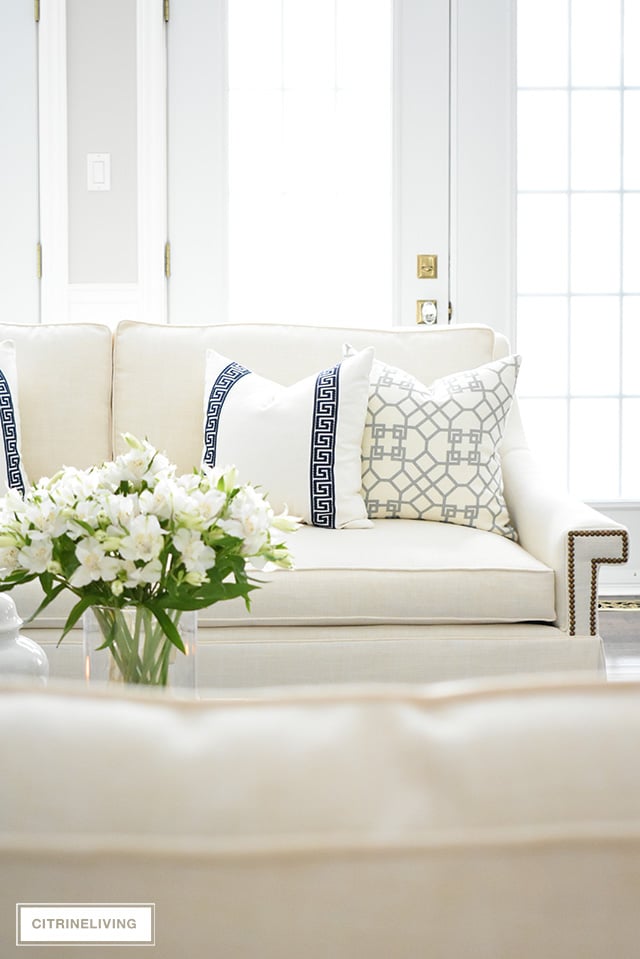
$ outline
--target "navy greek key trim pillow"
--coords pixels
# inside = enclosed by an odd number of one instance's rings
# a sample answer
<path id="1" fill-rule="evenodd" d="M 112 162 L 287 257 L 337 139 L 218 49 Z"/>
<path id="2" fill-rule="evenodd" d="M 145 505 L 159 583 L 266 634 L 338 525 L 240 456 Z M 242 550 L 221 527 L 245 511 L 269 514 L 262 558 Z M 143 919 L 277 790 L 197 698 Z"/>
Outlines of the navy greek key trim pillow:
<path id="1" fill-rule="evenodd" d="M 0 495 L 5 495 L 9 489 L 14 489 L 23 495 L 28 482 L 22 464 L 20 446 L 20 422 L 17 401 L 17 373 L 14 344 L 10 341 L 3 341 L 0 345 L 0 425 L 2 437 L 2 447 L 0 453 Z"/>
<path id="2" fill-rule="evenodd" d="M 276 512 L 286 507 L 306 523 L 327 528 L 369 526 L 361 490 L 361 449 L 373 353 L 370 349 L 286 387 L 275 383 L 212 350 L 207 352 L 204 402 L 203 463 L 210 466 L 236 465 L 242 481 L 262 487 Z"/>

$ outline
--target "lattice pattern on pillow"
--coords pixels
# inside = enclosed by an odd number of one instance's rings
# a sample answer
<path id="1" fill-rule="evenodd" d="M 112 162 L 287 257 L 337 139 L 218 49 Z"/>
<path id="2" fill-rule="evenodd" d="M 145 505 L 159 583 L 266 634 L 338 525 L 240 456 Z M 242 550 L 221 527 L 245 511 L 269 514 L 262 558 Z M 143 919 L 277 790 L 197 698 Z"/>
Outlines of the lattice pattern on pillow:
<path id="1" fill-rule="evenodd" d="M 504 499 L 499 449 L 507 416 L 511 408 L 521 357 L 509 356 L 474 369 L 452 374 L 427 386 L 405 371 L 376 360 L 372 365 L 370 393 L 362 447 L 363 494 L 370 518 L 410 518 L 457 523 L 492 531 L 516 539 Z M 353 355 L 353 348 L 346 346 L 345 353 Z"/>

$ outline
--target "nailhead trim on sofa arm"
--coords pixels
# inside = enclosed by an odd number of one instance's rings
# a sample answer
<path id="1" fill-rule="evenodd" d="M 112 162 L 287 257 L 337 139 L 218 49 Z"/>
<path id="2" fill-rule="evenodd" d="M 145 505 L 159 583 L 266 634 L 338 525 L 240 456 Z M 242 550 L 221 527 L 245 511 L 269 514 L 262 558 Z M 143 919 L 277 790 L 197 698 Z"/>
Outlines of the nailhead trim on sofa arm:
<path id="1" fill-rule="evenodd" d="M 602 564 L 622 564 L 627 562 L 629 550 L 628 534 L 626 530 L 609 530 L 586 529 L 569 531 L 567 546 L 569 617 L 569 635 L 598 635 L 598 567 Z M 587 624 L 586 605 L 584 592 L 589 589 L 588 604 L 589 613 Z M 599 538 L 599 543 L 587 542 L 593 537 Z M 597 552 L 605 555 L 592 556 L 597 544 Z"/>

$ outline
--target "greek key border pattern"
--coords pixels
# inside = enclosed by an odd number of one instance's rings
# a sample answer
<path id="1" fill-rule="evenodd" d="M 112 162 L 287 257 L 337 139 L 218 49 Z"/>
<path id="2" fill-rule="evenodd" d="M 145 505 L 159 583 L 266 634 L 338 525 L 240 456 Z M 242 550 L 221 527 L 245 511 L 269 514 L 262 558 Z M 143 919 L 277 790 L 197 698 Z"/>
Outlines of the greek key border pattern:
<path id="1" fill-rule="evenodd" d="M 621 545 L 622 555 L 618 557 L 591 557 L 590 607 L 590 635 L 597 635 L 598 602 L 597 591 L 597 576 L 599 564 L 612 565 L 623 564 L 628 561 L 629 547 L 629 538 L 627 530 L 573 530 L 568 532 L 568 583 L 569 605 L 569 634 L 574 637 L 576 625 L 575 592 L 575 541 L 577 537 L 602 537 L 619 536 L 622 541 Z"/>
<path id="2" fill-rule="evenodd" d="M 339 398 L 339 374 L 341 363 L 318 374 L 315 385 L 314 406 L 311 434 L 310 467 L 310 506 L 312 525 L 321 527 L 335 528 L 336 516 L 335 471 L 335 454 Z"/>
<path id="3" fill-rule="evenodd" d="M 18 490 L 24 496 L 25 488 L 20 465 L 20 456 L 18 445 L 17 426 L 13 401 L 9 385 L 4 374 L 0 369 L 0 421 L 2 429 L 4 451 L 8 488 Z"/>
<path id="4" fill-rule="evenodd" d="M 203 461 L 205 465 L 212 467 L 216 465 L 218 431 L 222 408 L 232 388 L 237 382 L 252 371 L 235 362 L 231 362 L 219 373 L 212 386 L 208 399 L 204 430 L 204 452 Z"/>

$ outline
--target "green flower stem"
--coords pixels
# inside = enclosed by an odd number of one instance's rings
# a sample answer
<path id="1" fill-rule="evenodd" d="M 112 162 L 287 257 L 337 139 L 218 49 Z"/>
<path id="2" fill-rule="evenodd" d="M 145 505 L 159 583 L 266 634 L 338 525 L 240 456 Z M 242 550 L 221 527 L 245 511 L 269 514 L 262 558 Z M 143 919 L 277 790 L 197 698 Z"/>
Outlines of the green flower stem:
<path id="1" fill-rule="evenodd" d="M 173 645 L 151 610 L 143 605 L 137 605 L 135 611 L 132 628 L 129 627 L 125 611 L 117 608 L 93 607 L 94 615 L 99 626 L 104 640 L 99 648 L 109 652 L 123 681 L 127 683 L 166 686 L 168 681 Z M 181 610 L 170 610 L 171 620 L 177 628 L 181 614 Z"/>

